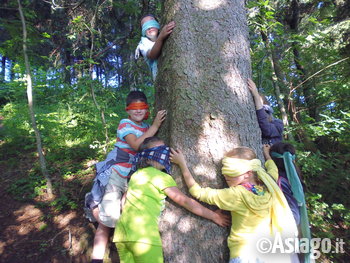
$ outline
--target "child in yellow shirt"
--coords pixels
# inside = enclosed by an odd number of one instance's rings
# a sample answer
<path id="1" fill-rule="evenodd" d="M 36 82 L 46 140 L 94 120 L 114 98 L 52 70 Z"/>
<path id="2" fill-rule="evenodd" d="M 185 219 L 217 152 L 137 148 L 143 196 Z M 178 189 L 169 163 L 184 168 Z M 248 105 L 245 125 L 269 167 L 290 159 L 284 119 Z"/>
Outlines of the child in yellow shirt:
<path id="1" fill-rule="evenodd" d="M 294 219 L 283 194 L 276 183 L 278 176 L 278 171 L 276 166 L 269 155 L 269 146 L 265 146 L 264 150 L 267 172 L 262 168 L 260 159 L 256 159 L 256 154 L 252 149 L 245 147 L 241 147 L 235 148 L 226 155 L 222 161 L 222 173 L 227 183 L 228 188 L 222 189 L 202 188 L 196 183 L 187 166 L 184 156 L 181 151 L 172 149 L 171 156 L 171 161 L 179 165 L 188 188 L 191 195 L 200 200 L 209 204 L 218 206 L 220 209 L 230 211 L 232 223 L 230 234 L 228 238 L 228 245 L 230 252 L 230 263 L 295 262 L 299 262 L 297 257 L 294 253 L 286 254 L 267 254 L 261 253 L 258 246 L 260 241 L 268 239 L 270 243 L 273 238 L 272 234 L 281 233 L 283 237 L 294 237 L 297 231 Z"/>

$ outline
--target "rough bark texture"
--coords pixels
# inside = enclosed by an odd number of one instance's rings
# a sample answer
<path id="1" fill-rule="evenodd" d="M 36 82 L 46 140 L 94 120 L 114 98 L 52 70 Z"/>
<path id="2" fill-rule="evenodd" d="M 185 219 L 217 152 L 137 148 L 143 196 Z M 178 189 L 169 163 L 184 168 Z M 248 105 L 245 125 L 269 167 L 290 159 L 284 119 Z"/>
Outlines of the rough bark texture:
<path id="1" fill-rule="evenodd" d="M 261 135 L 257 122 L 254 104 L 245 80 L 251 76 L 251 71 L 246 13 L 243 0 L 205 1 L 168 0 L 164 2 L 163 25 L 173 19 L 176 23 L 176 28 L 165 44 L 159 63 L 159 70 L 156 82 L 156 109 L 168 109 L 167 119 L 161 129 L 160 134 L 172 147 L 182 149 L 195 178 L 201 185 L 216 188 L 225 187 L 220 171 L 222 158 L 225 152 L 236 146 L 247 146 L 255 149 L 261 157 Z M 229 229 L 222 228 L 209 221 L 193 215 L 171 202 L 166 205 L 160 225 L 162 236 L 165 262 L 228 262 L 229 256 L 226 241 Z M 188 193 L 178 169 L 174 168 L 173 175 L 180 189 Z"/>

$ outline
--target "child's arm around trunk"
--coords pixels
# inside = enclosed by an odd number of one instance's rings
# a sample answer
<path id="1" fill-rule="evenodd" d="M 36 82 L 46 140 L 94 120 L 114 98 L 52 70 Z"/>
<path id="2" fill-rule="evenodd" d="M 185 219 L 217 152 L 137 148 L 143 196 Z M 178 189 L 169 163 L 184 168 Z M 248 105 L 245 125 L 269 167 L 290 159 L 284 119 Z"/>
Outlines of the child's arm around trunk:
<path id="1" fill-rule="evenodd" d="M 179 165 L 180 168 L 184 178 L 186 184 L 189 189 L 194 185 L 196 184 L 196 182 L 193 177 L 187 166 L 186 161 L 183 154 L 180 150 L 177 150 L 171 149 L 170 159 L 171 161 L 172 162 L 178 165 Z"/>
<path id="2" fill-rule="evenodd" d="M 230 225 L 230 220 L 229 216 L 222 214 L 219 210 L 215 212 L 205 207 L 198 202 L 182 193 L 177 187 L 171 187 L 164 189 L 165 194 L 176 203 L 185 208 L 194 214 L 210 220 L 219 225 L 220 226 L 225 227 Z"/>

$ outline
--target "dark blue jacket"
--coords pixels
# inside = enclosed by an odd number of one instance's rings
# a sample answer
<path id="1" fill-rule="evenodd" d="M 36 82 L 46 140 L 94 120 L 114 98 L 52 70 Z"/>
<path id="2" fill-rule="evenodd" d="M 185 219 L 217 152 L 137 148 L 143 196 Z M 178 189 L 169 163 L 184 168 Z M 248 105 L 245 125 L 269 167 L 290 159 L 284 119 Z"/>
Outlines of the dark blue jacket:
<path id="1" fill-rule="evenodd" d="M 266 112 L 264 108 L 261 109 L 256 111 L 258 121 L 262 134 L 262 138 L 263 144 L 273 144 L 277 142 L 281 142 L 283 138 L 283 136 L 282 138 L 284 126 L 282 120 L 273 118 L 272 122 L 269 122 L 269 114 L 267 113 Z"/>

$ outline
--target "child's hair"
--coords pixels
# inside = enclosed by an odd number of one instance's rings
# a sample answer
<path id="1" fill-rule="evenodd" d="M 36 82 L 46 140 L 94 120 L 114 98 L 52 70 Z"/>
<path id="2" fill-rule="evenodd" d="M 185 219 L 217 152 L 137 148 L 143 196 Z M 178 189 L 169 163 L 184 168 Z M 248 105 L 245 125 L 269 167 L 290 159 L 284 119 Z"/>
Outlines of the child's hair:
<path id="1" fill-rule="evenodd" d="M 139 101 L 147 103 L 147 99 L 145 94 L 141 91 L 132 91 L 127 95 L 126 102 L 126 106 L 130 106 L 128 105 L 132 103 L 132 102 Z"/>
<path id="2" fill-rule="evenodd" d="M 241 146 L 243 147 L 238 147 L 233 149 L 224 155 L 227 157 L 235 158 L 240 159 L 248 160 L 252 160 L 257 158 L 256 154 L 253 149 L 252 149 L 248 147 L 245 147 Z M 253 171 L 254 176 L 259 186 L 260 185 L 264 185 L 262 181 L 260 179 L 255 171 Z"/>
<path id="3" fill-rule="evenodd" d="M 295 155 L 296 151 L 296 150 L 292 144 L 282 142 L 278 142 L 274 144 L 273 144 L 270 149 L 270 154 L 272 159 L 275 163 L 278 168 L 279 172 L 280 171 L 286 172 L 283 158 L 278 158 L 273 156 L 271 153 L 274 152 L 278 153 L 283 155 L 283 153 L 288 152 L 292 154 L 293 155 Z M 301 171 L 299 167 L 294 163 L 295 168 L 298 175 L 302 183 L 303 187 L 305 187 L 303 180 Z"/>
<path id="4" fill-rule="evenodd" d="M 159 142 L 163 142 L 163 140 L 156 136 L 152 136 L 145 139 L 144 140 L 140 145 L 139 150 L 139 152 L 144 151 L 144 150 L 152 148 L 154 143 Z M 137 169 L 140 169 L 145 168 L 151 166 L 152 166 L 149 161 L 148 159 L 142 158 L 141 158 L 137 165 Z"/>
<path id="5" fill-rule="evenodd" d="M 155 15 L 151 14 L 146 14 L 142 16 L 140 20 L 140 22 L 146 17 L 151 17 L 155 19 L 153 20 L 157 20 L 155 21 L 159 22 L 157 18 L 156 19 Z M 141 22 L 140 24 L 141 29 L 142 27 Z"/>
<path id="6" fill-rule="evenodd" d="M 145 138 L 143 142 L 140 144 L 139 151 L 142 151 L 147 149 L 152 148 L 152 144 L 156 142 L 163 142 L 163 140 L 156 136 L 152 136 L 152 137 Z"/>
<path id="7" fill-rule="evenodd" d="M 264 105 L 269 105 L 270 107 L 270 102 L 269 102 L 264 94 L 260 93 L 259 92 L 260 98 L 261 98 Z"/>
<path id="8" fill-rule="evenodd" d="M 233 149 L 224 155 L 227 157 L 230 157 L 235 158 L 249 160 L 256 159 L 256 155 L 254 151 L 254 150 L 251 149 L 247 147 L 238 147 Z"/>
<path id="9" fill-rule="evenodd" d="M 272 113 L 271 112 L 267 112 L 265 107 L 267 107 L 264 105 L 270 106 L 270 102 L 269 102 L 264 94 L 260 93 L 259 94 L 261 99 L 264 106 L 265 110 L 268 114 L 268 121 L 271 122 L 273 121 Z"/>
<path id="10" fill-rule="evenodd" d="M 283 155 L 283 153 L 288 152 L 290 152 L 294 156 L 296 151 L 292 144 L 282 142 L 278 142 L 274 144 L 273 144 L 270 149 L 270 154 L 273 152 L 275 152 Z M 281 158 L 279 158 L 273 157 L 271 154 L 272 158 L 279 170 L 285 171 L 284 160 Z"/>
<path id="11" fill-rule="evenodd" d="M 271 105 L 270 107 L 270 102 L 269 102 L 264 94 L 260 93 L 259 94 L 261 99 L 264 106 L 262 107 L 264 108 L 266 113 L 267 113 L 267 119 L 270 123 L 271 122 L 273 121 L 272 112 L 274 111 L 267 110 L 268 108 L 272 110 Z"/>

